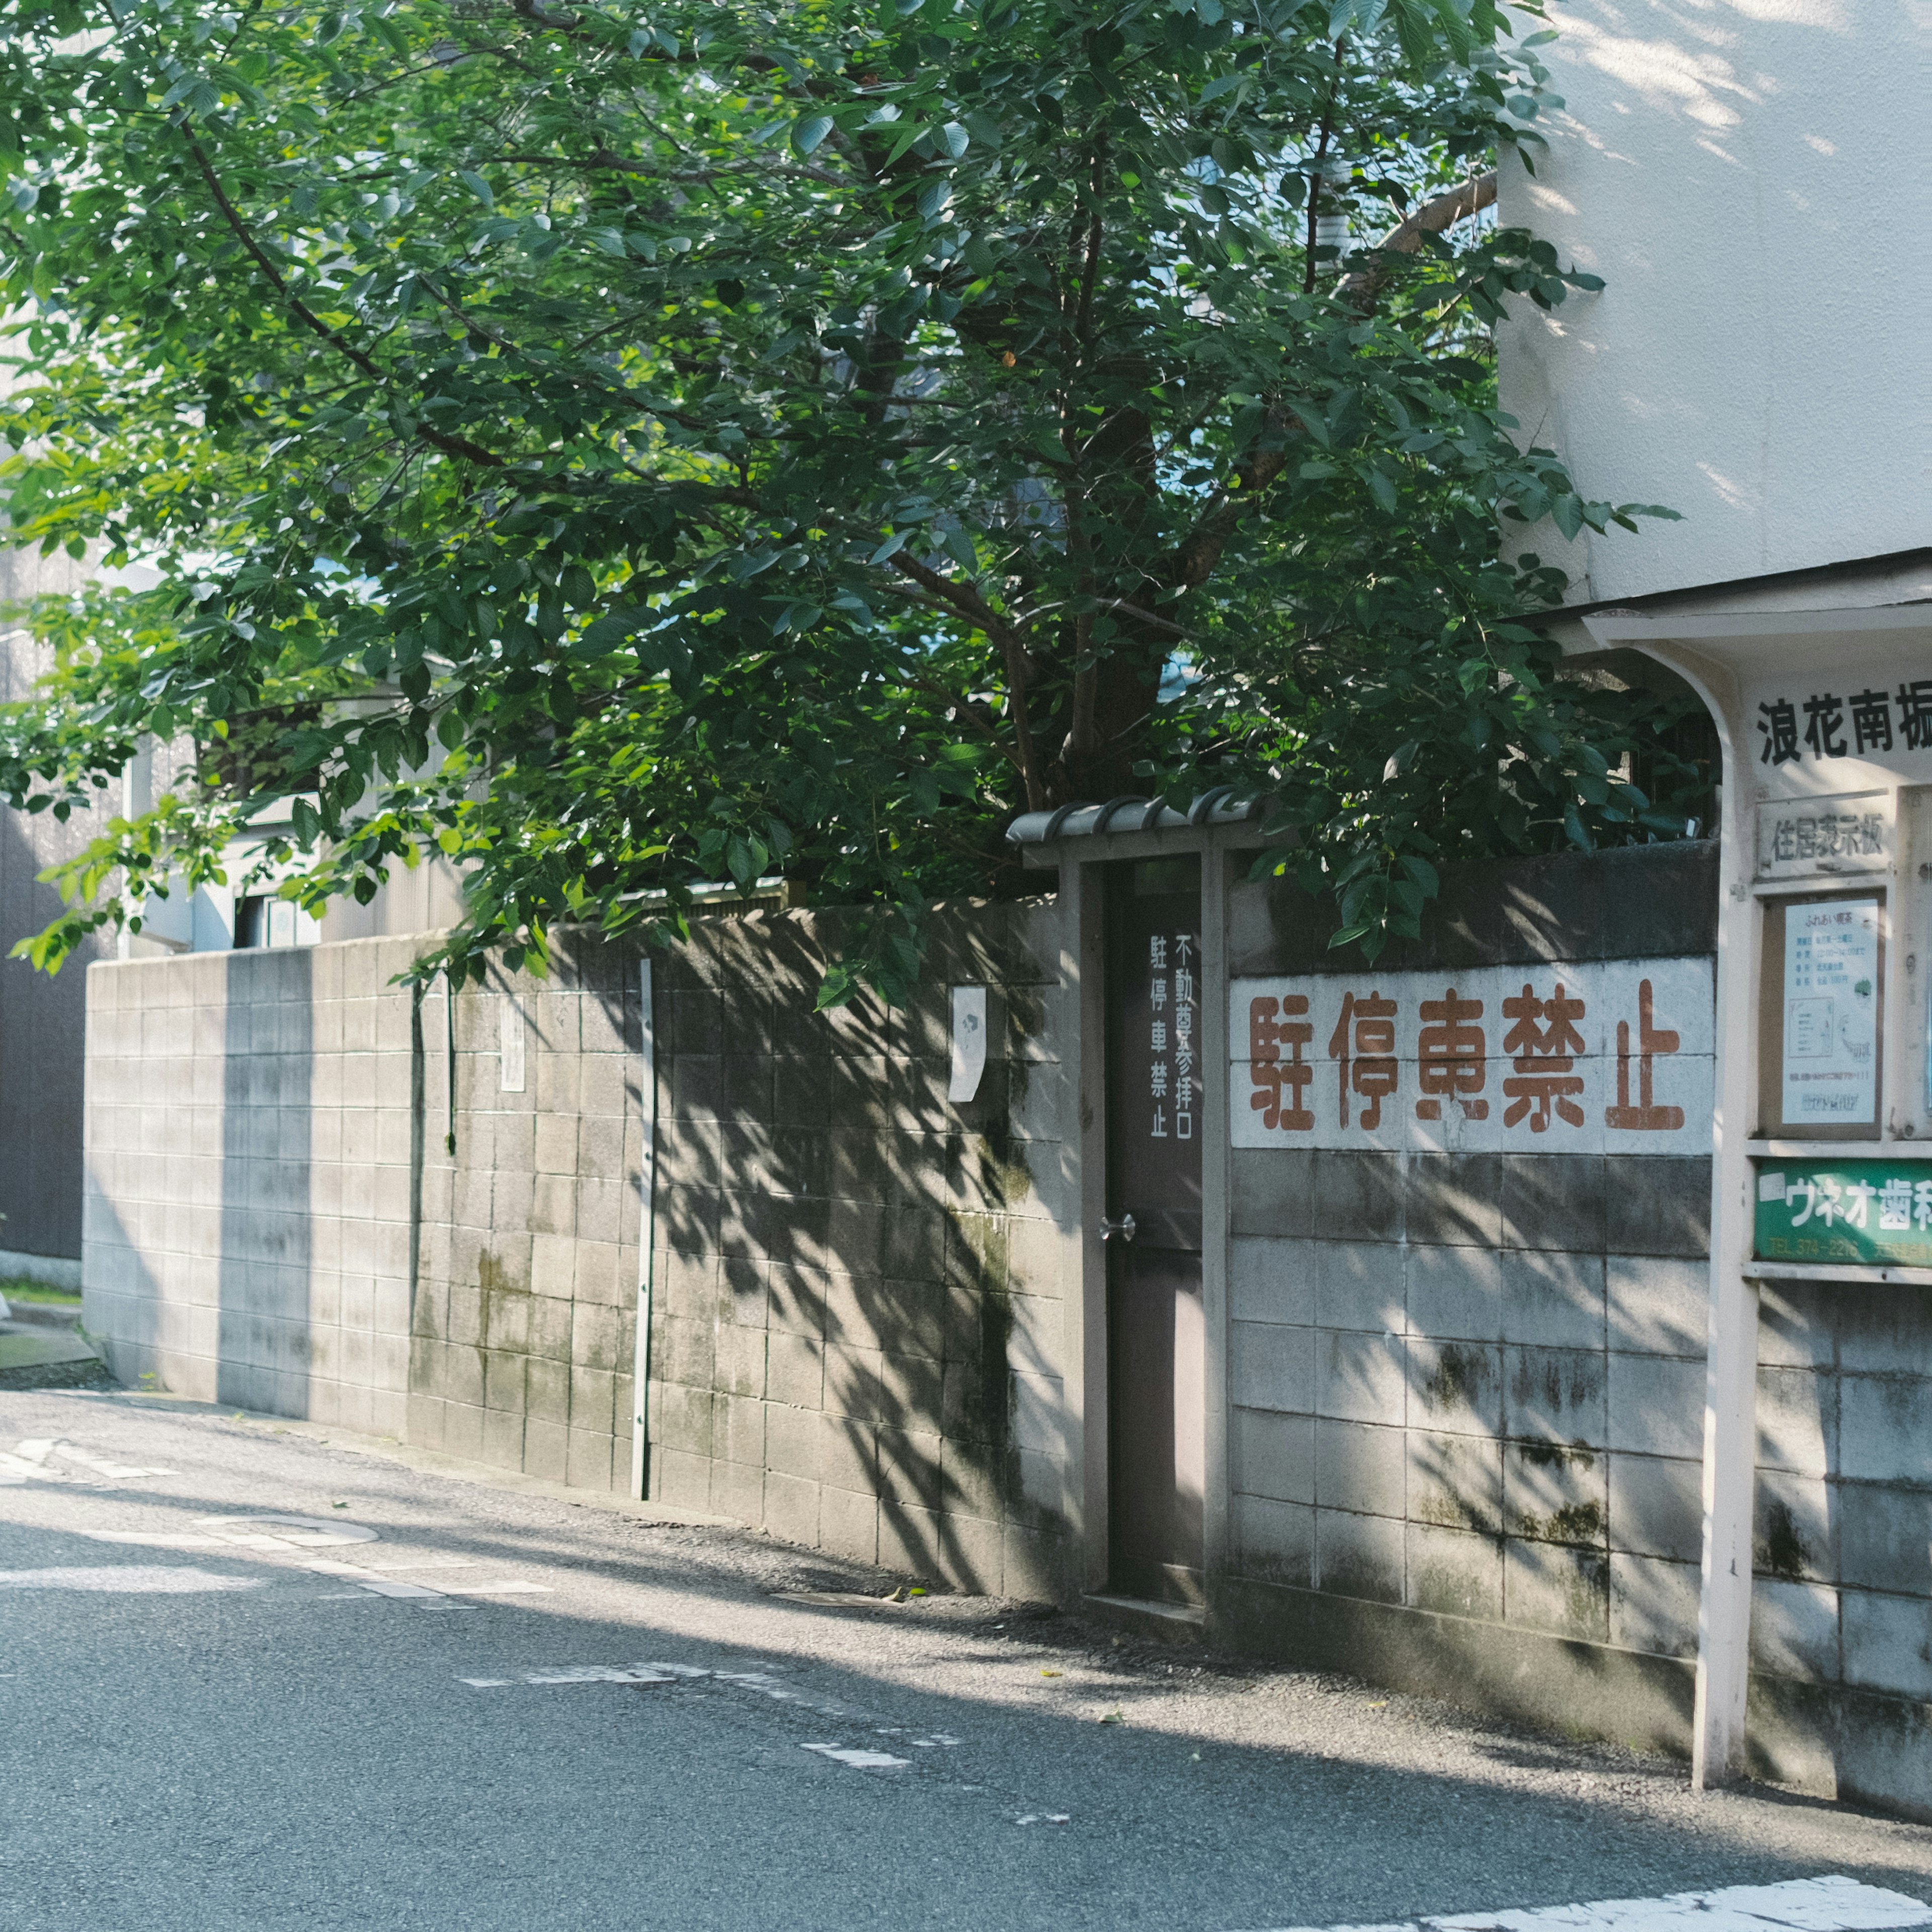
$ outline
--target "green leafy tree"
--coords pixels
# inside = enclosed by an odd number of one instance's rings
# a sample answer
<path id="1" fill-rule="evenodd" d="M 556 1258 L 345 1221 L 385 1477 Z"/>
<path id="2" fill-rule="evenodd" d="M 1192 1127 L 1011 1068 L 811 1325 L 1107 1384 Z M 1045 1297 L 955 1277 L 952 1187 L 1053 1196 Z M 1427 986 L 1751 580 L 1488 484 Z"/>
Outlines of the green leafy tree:
<path id="1" fill-rule="evenodd" d="M 179 0 L 0 0 L 0 270 L 14 316 L 4 478 L 16 538 L 154 569 L 155 588 L 103 586 L 38 618 L 62 647 L 46 695 L 4 721 L 0 790 L 56 812 L 92 797 L 145 734 L 200 748 L 154 814 L 112 826 L 67 879 L 74 908 L 34 944 L 49 964 L 100 920 L 138 916 L 142 894 L 214 875 L 238 826 L 280 799 L 310 906 L 440 852 L 464 872 L 470 917 L 437 964 L 472 970 L 492 944 L 540 958 L 552 927 L 675 918 L 694 880 L 781 871 L 819 900 L 869 908 L 824 997 L 905 986 L 934 896 L 1016 887 L 1003 831 L 1018 811 L 1220 783 L 1268 801 L 1273 853 L 1340 891 L 1347 929 L 1372 949 L 1412 926 L 1441 854 L 1613 840 L 1673 829 L 1669 704 L 1567 682 L 1522 616 L 1549 593 L 1550 573 L 1498 560 L 1500 520 L 1630 525 L 1639 507 L 1582 502 L 1551 452 L 1519 449 L 1495 409 L 1486 327 L 1512 294 L 1548 306 L 1593 284 L 1529 236 L 1473 220 L 1533 144 L 1548 76 L 1492 0 L 885 0 L 882 6 L 418 0 L 210 8 Z M 1670 785 L 1632 783 L 1634 755 Z"/>

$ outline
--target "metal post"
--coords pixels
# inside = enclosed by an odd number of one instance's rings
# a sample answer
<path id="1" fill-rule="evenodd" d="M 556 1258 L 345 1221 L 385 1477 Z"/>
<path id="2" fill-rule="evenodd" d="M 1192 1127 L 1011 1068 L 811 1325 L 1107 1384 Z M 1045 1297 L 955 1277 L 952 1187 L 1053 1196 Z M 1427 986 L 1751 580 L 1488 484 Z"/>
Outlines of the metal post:
<path id="1" fill-rule="evenodd" d="M 656 1104 L 652 965 L 647 956 L 640 965 L 641 1142 L 639 1166 L 640 1207 L 634 1378 L 631 1495 L 642 1500 L 649 1492 L 648 1419 L 654 1236 L 654 1166 Z"/>

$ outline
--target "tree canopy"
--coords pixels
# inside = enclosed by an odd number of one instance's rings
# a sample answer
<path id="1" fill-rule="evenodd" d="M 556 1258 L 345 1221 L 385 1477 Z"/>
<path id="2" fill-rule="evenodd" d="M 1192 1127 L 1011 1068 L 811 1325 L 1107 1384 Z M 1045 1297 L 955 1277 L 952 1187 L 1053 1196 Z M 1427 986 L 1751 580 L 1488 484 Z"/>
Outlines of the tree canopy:
<path id="1" fill-rule="evenodd" d="M 34 809 L 88 801 L 146 735 L 196 748 L 154 813 L 114 824 L 66 879 L 75 904 L 34 945 L 44 964 L 154 891 L 214 875 L 237 828 L 279 799 L 310 908 L 440 852 L 464 871 L 470 917 L 438 964 L 472 970 L 490 945 L 537 956 L 560 921 L 620 929 L 676 914 L 694 881 L 783 873 L 817 901 L 868 908 L 824 996 L 904 988 L 934 896 L 1019 889 L 1004 828 L 1025 808 L 1224 784 L 1266 802 L 1269 858 L 1339 894 L 1343 931 L 1370 949 L 1413 926 L 1442 857 L 1672 835 L 1698 775 L 1671 750 L 1669 701 L 1566 677 L 1529 622 L 1556 574 L 1501 550 L 1504 521 L 1632 527 L 1644 507 L 1582 501 L 1553 452 L 1520 446 L 1496 408 L 1488 327 L 1512 296 L 1550 306 L 1594 284 L 1529 235 L 1470 220 L 1502 167 L 1529 164 L 1550 98 L 1534 11 L 1480 0 L 821 0 L 782 7 L 701 0 L 414 0 L 214 6 L 182 0 L 0 0 L 0 250 L 14 372 L 0 411 L 13 537 L 97 558 L 109 574 L 35 619 L 61 649 L 46 693 L 0 720 L 0 791 Z M 114 580 L 130 562 L 159 572 L 146 590 Z"/>

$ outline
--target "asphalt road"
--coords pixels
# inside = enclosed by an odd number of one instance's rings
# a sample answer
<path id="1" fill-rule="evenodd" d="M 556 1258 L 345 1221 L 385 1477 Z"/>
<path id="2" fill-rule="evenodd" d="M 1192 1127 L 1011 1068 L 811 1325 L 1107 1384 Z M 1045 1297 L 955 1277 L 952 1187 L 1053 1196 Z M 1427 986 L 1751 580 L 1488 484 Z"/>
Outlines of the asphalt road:
<path id="1" fill-rule="evenodd" d="M 0 1926 L 10 1932 L 554 1932 L 647 1928 L 1185 1928 L 1208 1932 L 1350 1924 L 1768 1882 L 1836 1871 L 1932 1901 L 1932 1831 L 1761 1790 L 1694 1798 L 1676 1764 L 1550 1741 L 1358 1685 L 1120 1641 L 1099 1628 L 982 1600 L 930 1599 L 886 1611 L 806 1601 L 782 1593 L 883 1590 L 891 1580 L 724 1528 L 654 1521 L 424 1468 L 394 1449 L 131 1396 L 0 1393 Z M 529 1681 L 650 1664 L 651 1681 Z M 816 1746 L 902 1761 L 848 1762 Z"/>

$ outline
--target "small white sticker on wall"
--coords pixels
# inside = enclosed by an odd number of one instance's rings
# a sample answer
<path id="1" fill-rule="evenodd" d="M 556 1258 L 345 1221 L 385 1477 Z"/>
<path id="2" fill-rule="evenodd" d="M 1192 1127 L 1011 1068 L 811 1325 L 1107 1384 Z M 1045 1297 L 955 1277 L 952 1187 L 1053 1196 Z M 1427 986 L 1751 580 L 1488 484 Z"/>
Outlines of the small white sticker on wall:
<path id="1" fill-rule="evenodd" d="M 500 1091 L 521 1093 L 526 1088 L 526 1021 L 520 1003 L 512 993 L 499 994 L 500 1023 Z"/>
<path id="2" fill-rule="evenodd" d="M 955 986 L 952 989 L 951 1076 L 948 1097 L 953 1102 L 968 1102 L 975 1097 L 983 1074 L 987 1054 L 986 988 L 983 985 Z"/>

